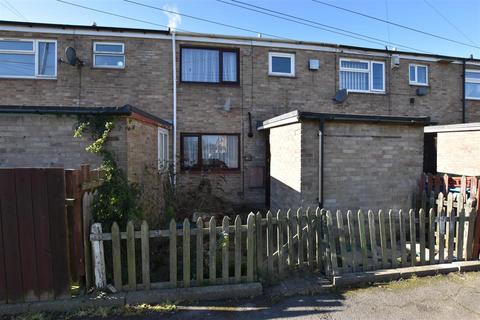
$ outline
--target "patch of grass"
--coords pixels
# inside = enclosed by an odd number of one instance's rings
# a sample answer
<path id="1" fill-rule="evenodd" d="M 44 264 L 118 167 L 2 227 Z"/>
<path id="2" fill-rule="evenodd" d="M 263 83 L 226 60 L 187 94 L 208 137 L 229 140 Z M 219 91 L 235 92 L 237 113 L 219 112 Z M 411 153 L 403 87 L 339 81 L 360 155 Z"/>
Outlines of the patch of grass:
<path id="1" fill-rule="evenodd" d="M 128 315 L 151 314 L 159 313 L 172 312 L 176 310 L 176 305 L 171 303 L 164 303 L 166 304 L 156 305 L 143 304 L 135 305 L 127 305 L 122 308 L 122 313 L 126 315 Z"/>

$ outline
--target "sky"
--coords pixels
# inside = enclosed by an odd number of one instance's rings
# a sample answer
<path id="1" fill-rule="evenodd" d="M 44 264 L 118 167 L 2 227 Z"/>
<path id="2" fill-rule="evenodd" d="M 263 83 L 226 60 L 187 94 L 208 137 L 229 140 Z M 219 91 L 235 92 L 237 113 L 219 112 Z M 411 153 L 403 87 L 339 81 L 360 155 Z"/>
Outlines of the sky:
<path id="1" fill-rule="evenodd" d="M 480 0 L 317 0 L 330 4 L 459 42 L 463 44 L 441 39 L 361 16 L 310 0 L 169 0 L 165 1 L 131 0 L 136 2 L 249 30 L 240 30 L 193 19 L 142 6 L 122 0 L 63 0 L 79 5 L 143 21 L 135 21 L 81 8 L 54 0 L 0 0 L 0 20 L 8 20 L 50 23 L 92 25 L 154 29 L 164 29 L 168 26 L 184 31 L 220 34 L 271 37 L 359 46 L 365 47 L 397 49 L 403 51 L 414 51 L 456 56 L 480 58 Z M 263 8 L 276 11 L 291 16 L 279 15 L 305 24 L 295 23 L 242 8 L 231 4 L 239 5 L 259 10 Z M 325 31 L 332 27 L 343 34 Z M 371 37 L 365 39 L 359 35 Z"/>

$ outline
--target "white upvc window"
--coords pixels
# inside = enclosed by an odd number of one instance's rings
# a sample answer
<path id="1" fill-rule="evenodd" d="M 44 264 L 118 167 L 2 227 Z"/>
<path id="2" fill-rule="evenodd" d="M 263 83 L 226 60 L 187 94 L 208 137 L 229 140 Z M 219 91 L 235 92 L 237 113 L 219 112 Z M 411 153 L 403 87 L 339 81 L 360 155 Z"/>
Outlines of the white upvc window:
<path id="1" fill-rule="evenodd" d="M 465 98 L 467 99 L 476 100 L 480 100 L 480 70 L 466 70 L 465 73 Z"/>
<path id="2" fill-rule="evenodd" d="M 409 64 L 409 84 L 411 85 L 428 86 L 428 66 L 424 65 L 413 64 Z"/>
<path id="3" fill-rule="evenodd" d="M 339 83 L 340 89 L 347 89 L 348 92 L 369 93 L 385 93 L 385 63 L 380 61 L 357 60 L 353 59 L 340 59 L 339 76 Z"/>
<path id="4" fill-rule="evenodd" d="M 51 79 L 55 79 L 57 75 L 57 40 L 27 39 L 1 39 L 0 41 L 0 78 Z"/>
<path id="5" fill-rule="evenodd" d="M 158 146 L 158 170 L 162 170 L 168 168 L 169 156 L 169 137 L 168 130 L 167 130 L 163 128 L 158 128 L 157 144 Z"/>
<path id="6" fill-rule="evenodd" d="M 295 77 L 295 54 L 289 53 L 269 52 L 268 58 L 269 60 L 269 75 L 276 76 L 284 76 Z"/>
<path id="7" fill-rule="evenodd" d="M 93 66 L 96 68 L 125 69 L 125 58 L 124 45 L 123 43 L 103 42 L 94 42 L 93 47 Z"/>

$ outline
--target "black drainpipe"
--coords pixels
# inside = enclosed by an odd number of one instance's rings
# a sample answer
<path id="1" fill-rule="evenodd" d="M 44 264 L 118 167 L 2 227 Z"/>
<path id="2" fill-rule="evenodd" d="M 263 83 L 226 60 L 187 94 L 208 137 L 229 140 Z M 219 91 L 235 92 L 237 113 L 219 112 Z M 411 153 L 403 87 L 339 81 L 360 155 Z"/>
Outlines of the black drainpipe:
<path id="1" fill-rule="evenodd" d="M 320 151 L 320 162 L 319 167 L 320 175 L 319 184 L 320 190 L 319 201 L 319 208 L 323 208 L 324 190 L 324 124 L 325 120 L 321 118 L 320 123 L 319 130 L 320 148 L 319 153 Z"/>
<path id="2" fill-rule="evenodd" d="M 462 123 L 465 123 L 466 121 L 466 101 L 465 96 L 466 92 L 465 91 L 466 73 L 466 59 L 463 59 L 463 80 L 462 93 L 463 91 L 462 100 Z"/>

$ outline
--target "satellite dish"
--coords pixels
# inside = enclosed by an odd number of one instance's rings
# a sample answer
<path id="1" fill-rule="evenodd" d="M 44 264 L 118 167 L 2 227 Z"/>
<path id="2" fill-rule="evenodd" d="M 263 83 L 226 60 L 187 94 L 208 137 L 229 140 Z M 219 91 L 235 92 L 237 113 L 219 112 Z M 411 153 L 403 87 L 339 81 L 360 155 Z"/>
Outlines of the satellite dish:
<path id="1" fill-rule="evenodd" d="M 341 103 L 345 101 L 347 99 L 348 95 L 347 89 L 342 89 L 337 91 L 334 98 L 332 99 L 336 102 Z"/>
<path id="2" fill-rule="evenodd" d="M 73 65 L 71 66 L 75 66 L 81 61 L 77 58 L 76 51 L 73 47 L 68 47 L 65 49 L 65 53 L 68 64 Z"/>

